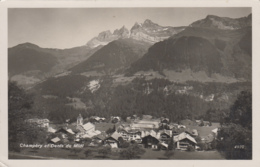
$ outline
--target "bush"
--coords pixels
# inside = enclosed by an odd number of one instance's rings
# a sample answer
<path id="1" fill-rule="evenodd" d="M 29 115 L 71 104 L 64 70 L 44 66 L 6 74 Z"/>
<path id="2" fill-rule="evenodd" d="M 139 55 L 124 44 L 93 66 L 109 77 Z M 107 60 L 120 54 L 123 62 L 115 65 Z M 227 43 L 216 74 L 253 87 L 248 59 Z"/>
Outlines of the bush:
<path id="1" fill-rule="evenodd" d="M 121 148 L 125 148 L 129 147 L 130 144 L 124 140 L 122 139 L 124 138 L 120 137 L 118 138 L 119 144 L 120 149 Z"/>
<path id="2" fill-rule="evenodd" d="M 88 149 L 84 152 L 85 156 L 86 157 L 88 157 L 92 154 L 92 150 Z"/>
<path id="3" fill-rule="evenodd" d="M 121 151 L 120 156 L 121 159 L 138 159 L 140 156 L 141 155 L 145 153 L 145 150 L 141 148 L 138 144 L 132 144 L 130 147 Z"/>
<path id="4" fill-rule="evenodd" d="M 103 157 L 104 158 L 109 154 L 111 153 L 111 147 L 107 146 L 108 147 L 104 147 L 98 150 L 98 154 L 101 154 Z"/>
<path id="5" fill-rule="evenodd" d="M 200 150 L 208 150 L 208 145 L 205 143 L 202 142 L 198 143 L 198 145 L 200 148 Z"/>
<path id="6" fill-rule="evenodd" d="M 187 148 L 187 151 L 195 151 L 195 150 L 194 146 L 189 145 Z"/>
<path id="7" fill-rule="evenodd" d="M 168 148 L 168 150 L 172 150 L 176 148 L 175 147 L 173 140 L 172 139 L 169 143 Z"/>

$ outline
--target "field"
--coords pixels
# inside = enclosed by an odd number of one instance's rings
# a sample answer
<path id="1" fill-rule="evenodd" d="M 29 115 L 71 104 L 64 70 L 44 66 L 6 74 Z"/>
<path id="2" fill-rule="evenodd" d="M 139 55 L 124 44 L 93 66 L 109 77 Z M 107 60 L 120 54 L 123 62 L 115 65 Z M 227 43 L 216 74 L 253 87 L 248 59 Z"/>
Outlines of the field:
<path id="1" fill-rule="evenodd" d="M 204 126 L 190 125 L 186 125 L 187 128 L 193 129 L 197 129 L 198 132 L 201 137 L 206 136 L 212 133 L 211 131 L 216 128 L 220 127 L 220 124 L 218 123 L 212 123 L 212 126 Z"/>
<path id="2" fill-rule="evenodd" d="M 10 152 L 9 154 L 9 158 L 14 159 L 100 159 L 115 159 L 113 160 L 119 159 L 119 154 L 120 154 L 118 149 L 113 150 L 112 153 L 105 157 L 102 156 L 98 154 L 97 150 L 99 150 L 97 148 L 85 147 L 79 152 L 73 152 L 72 149 L 50 148 L 44 148 L 36 150 L 37 149 L 23 149 L 20 153 L 16 153 Z M 225 159 L 219 152 L 215 151 L 200 151 L 190 152 L 175 150 L 173 156 L 169 157 L 169 159 L 176 160 L 193 160 L 191 159 L 202 160 Z M 163 160 L 168 159 L 165 155 L 165 151 L 162 150 L 158 151 L 150 149 L 145 149 L 146 152 L 139 158 L 143 160 L 154 159 L 159 159 Z M 91 150 L 91 154 L 86 157 L 84 153 L 87 150 Z"/>
<path id="3" fill-rule="evenodd" d="M 98 154 L 98 147 L 85 147 L 81 149 L 77 149 L 55 148 L 46 148 L 36 149 L 28 148 L 22 149 L 20 153 L 13 152 L 9 152 L 9 158 L 12 159 L 118 159 L 119 154 L 118 153 L 116 150 L 112 151 L 108 156 L 104 157 L 102 155 Z M 91 150 L 91 155 L 89 155 L 86 157 L 84 153 L 87 150 Z M 78 150 L 78 152 L 74 152 L 74 150 Z"/>
<path id="4" fill-rule="evenodd" d="M 101 131 L 102 132 L 103 131 L 107 131 L 110 127 L 112 129 L 114 126 L 115 124 L 116 127 L 120 125 L 117 124 L 109 123 L 96 123 L 95 125 L 95 129 Z"/>
<path id="5" fill-rule="evenodd" d="M 212 123 L 212 126 L 199 126 L 195 123 L 190 121 L 191 120 L 183 120 L 182 123 L 182 125 L 185 125 L 187 129 L 191 129 L 189 130 L 196 129 L 198 131 L 199 135 L 199 136 L 203 137 L 207 136 L 212 133 L 212 130 L 220 127 L 220 123 Z"/>
<path id="6" fill-rule="evenodd" d="M 175 150 L 174 153 L 174 155 L 169 158 L 169 159 L 184 160 L 201 159 L 205 160 L 216 159 L 226 159 L 217 151 L 197 151 L 191 152 Z M 146 149 L 146 150 L 145 154 L 141 156 L 141 159 L 168 159 L 164 154 L 165 154 L 165 151 L 162 150 L 158 151 L 150 149 Z"/>

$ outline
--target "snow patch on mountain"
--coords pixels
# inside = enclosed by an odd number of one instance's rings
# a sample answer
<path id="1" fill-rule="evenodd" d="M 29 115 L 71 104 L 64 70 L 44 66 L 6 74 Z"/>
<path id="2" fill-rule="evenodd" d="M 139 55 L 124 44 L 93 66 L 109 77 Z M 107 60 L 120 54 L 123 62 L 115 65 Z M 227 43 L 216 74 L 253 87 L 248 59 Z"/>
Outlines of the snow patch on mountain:
<path id="1" fill-rule="evenodd" d="M 93 93 L 99 89 L 101 85 L 100 86 L 100 81 L 98 80 L 93 80 L 89 82 L 88 86 L 89 90 Z"/>

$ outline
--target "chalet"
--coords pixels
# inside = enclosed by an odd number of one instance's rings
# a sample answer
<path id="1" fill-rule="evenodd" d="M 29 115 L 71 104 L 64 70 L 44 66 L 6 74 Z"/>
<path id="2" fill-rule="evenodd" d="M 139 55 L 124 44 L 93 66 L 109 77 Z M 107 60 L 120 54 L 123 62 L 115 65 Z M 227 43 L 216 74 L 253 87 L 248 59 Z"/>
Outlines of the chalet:
<path id="1" fill-rule="evenodd" d="M 98 135 L 102 133 L 101 132 L 97 130 L 92 130 L 88 131 L 80 137 L 85 138 L 93 138 L 93 137 Z"/>
<path id="2" fill-rule="evenodd" d="M 104 140 L 106 139 L 107 135 L 104 133 L 100 133 L 102 134 L 99 134 L 93 137 L 90 144 L 88 145 L 94 147 L 92 146 L 96 147 L 94 146 L 100 146 L 104 144 Z"/>
<path id="3" fill-rule="evenodd" d="M 216 137 L 218 133 L 218 128 L 216 128 L 212 130 L 212 132 Z"/>
<path id="4" fill-rule="evenodd" d="M 52 139 L 51 138 L 50 143 L 56 144 L 60 142 L 61 141 L 59 137 L 56 137 Z"/>
<path id="5" fill-rule="evenodd" d="M 95 125 L 89 122 L 83 125 L 79 125 L 78 124 L 77 129 L 79 132 L 77 133 L 77 137 L 82 138 L 91 138 L 97 135 L 101 134 L 101 132 L 97 130 L 95 130 Z"/>
<path id="6" fill-rule="evenodd" d="M 160 137 L 160 141 L 164 143 L 169 143 L 170 139 L 171 141 L 172 135 L 172 131 L 170 130 L 161 130 L 160 132 L 159 130 Z"/>
<path id="7" fill-rule="evenodd" d="M 173 128 L 168 124 L 164 123 L 160 123 L 159 125 L 159 129 L 164 129 L 169 130 Z"/>
<path id="8" fill-rule="evenodd" d="M 166 118 L 162 117 L 161 119 L 161 123 L 169 124 L 170 123 L 169 118 Z"/>
<path id="9" fill-rule="evenodd" d="M 47 131 L 51 133 L 55 133 L 56 131 L 54 128 L 50 127 L 49 126 Z"/>
<path id="10" fill-rule="evenodd" d="M 156 133 L 156 132 L 152 130 L 150 131 L 142 131 L 141 138 L 142 136 L 142 144 L 144 144 L 144 147 L 147 148 L 152 148 L 157 149 L 158 147 L 158 145 L 160 141 L 160 134 Z"/>
<path id="11" fill-rule="evenodd" d="M 89 122 L 83 125 L 78 125 L 77 128 L 81 133 L 84 133 L 91 130 L 95 130 L 95 125 L 93 125 L 93 124 Z"/>
<path id="12" fill-rule="evenodd" d="M 67 139 L 68 137 L 68 135 L 75 135 L 75 134 L 72 130 L 67 128 L 68 127 L 63 127 L 58 130 L 54 132 L 56 133 L 54 134 L 60 134 L 60 135 L 63 139 Z"/>
<path id="13" fill-rule="evenodd" d="M 121 118 L 120 120 L 120 117 L 116 116 L 112 116 L 111 118 L 111 122 L 114 123 L 120 122 Z"/>
<path id="14" fill-rule="evenodd" d="M 92 142 L 100 144 L 103 143 L 107 136 L 104 134 L 101 134 L 97 135 L 92 138 Z"/>
<path id="15" fill-rule="evenodd" d="M 168 148 L 168 144 L 164 143 L 165 142 L 161 142 L 159 143 L 160 149 L 165 150 L 169 149 Z"/>
<path id="16" fill-rule="evenodd" d="M 49 122 L 51 122 L 47 119 L 43 119 L 33 118 L 31 119 L 27 119 L 26 122 L 33 124 L 35 124 L 39 127 L 41 127 L 46 128 L 44 127 L 48 128 L 49 126 Z"/>
<path id="17" fill-rule="evenodd" d="M 186 126 L 184 125 L 178 125 L 179 130 L 181 128 L 186 128 Z"/>
<path id="18" fill-rule="evenodd" d="M 105 122 L 106 119 L 103 117 L 94 116 L 90 117 L 89 121 L 92 123 L 96 123 Z"/>
<path id="19" fill-rule="evenodd" d="M 83 124 L 83 118 L 80 113 L 77 119 L 77 124 L 76 129 L 78 132 L 76 136 L 78 138 L 92 138 L 92 137 L 100 134 L 101 133 L 100 131 L 96 131 L 95 129 L 95 125 L 89 122 L 85 124 Z"/>
<path id="20" fill-rule="evenodd" d="M 197 143 L 195 139 L 191 136 L 188 134 L 184 132 L 180 134 L 173 137 L 174 142 L 176 147 L 176 149 L 185 150 L 187 150 L 188 146 L 190 145 L 195 147 Z"/>
<path id="21" fill-rule="evenodd" d="M 128 127 L 122 129 L 118 129 L 118 133 L 121 135 L 124 140 L 129 141 L 136 141 L 137 143 L 141 143 L 142 139 L 141 138 L 141 131 L 137 129 L 132 129 Z"/>
<path id="22" fill-rule="evenodd" d="M 194 130 L 193 128 L 192 133 L 191 135 L 194 137 L 197 137 L 198 135 L 198 131 L 195 129 Z"/>
<path id="23" fill-rule="evenodd" d="M 92 123 L 99 123 L 101 120 L 101 118 L 97 116 L 93 116 L 89 118 L 91 119 L 89 121 Z"/>
<path id="24" fill-rule="evenodd" d="M 54 133 L 70 134 L 74 135 L 75 133 L 71 130 L 73 129 L 69 129 L 66 127 L 62 127 L 64 128 L 61 128 Z"/>
<path id="25" fill-rule="evenodd" d="M 107 137 L 104 141 L 104 144 L 110 145 L 112 149 L 113 148 L 118 148 L 119 143 L 118 139 L 120 139 L 118 138 L 122 136 L 117 132 L 114 132 L 111 136 Z"/>
<path id="26" fill-rule="evenodd" d="M 105 122 L 106 120 L 106 118 L 102 117 L 100 118 L 100 122 Z"/>

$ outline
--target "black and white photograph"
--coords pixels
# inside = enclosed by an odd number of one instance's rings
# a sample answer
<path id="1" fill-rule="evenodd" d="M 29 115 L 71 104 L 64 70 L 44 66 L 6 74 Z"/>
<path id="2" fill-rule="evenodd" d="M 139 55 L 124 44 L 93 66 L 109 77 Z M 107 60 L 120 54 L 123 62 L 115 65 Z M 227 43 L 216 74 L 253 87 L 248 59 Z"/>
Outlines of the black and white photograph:
<path id="1" fill-rule="evenodd" d="M 252 7 L 172 7 L 113 7 L 51 8 L 47 7 L 37 8 L 7 8 L 7 27 L 8 103 L 8 126 L 6 130 L 8 134 L 8 160 L 24 159 L 57 160 L 165 160 L 174 162 L 176 160 L 252 160 L 253 155 L 252 114 L 252 42 L 252 15 Z"/>

